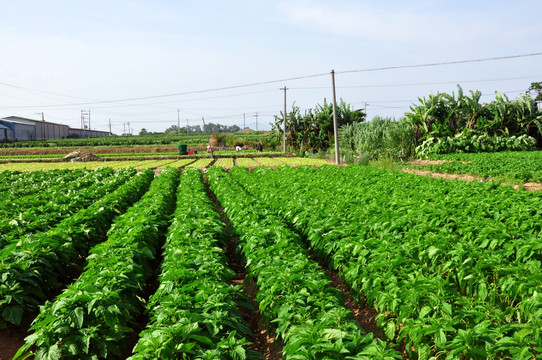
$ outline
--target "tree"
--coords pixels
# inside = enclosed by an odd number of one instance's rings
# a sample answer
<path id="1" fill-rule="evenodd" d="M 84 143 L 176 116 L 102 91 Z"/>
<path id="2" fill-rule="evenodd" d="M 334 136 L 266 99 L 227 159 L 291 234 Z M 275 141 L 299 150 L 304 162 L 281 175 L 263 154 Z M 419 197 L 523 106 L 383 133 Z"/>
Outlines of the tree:
<path id="1" fill-rule="evenodd" d="M 329 148 L 333 138 L 333 104 L 317 105 L 315 109 L 309 109 L 302 115 L 299 108 L 294 104 L 290 113 L 286 114 L 287 140 L 287 145 L 292 147 L 301 152 L 309 151 L 316 152 L 320 150 L 326 150 Z M 358 123 L 365 121 L 366 115 L 362 110 L 351 110 L 350 105 L 345 103 L 342 99 L 337 107 L 337 122 L 339 127 L 349 124 Z M 281 112 L 279 116 L 275 116 L 275 123 L 271 124 L 276 135 L 282 142 L 283 132 L 284 114 Z"/>
<path id="2" fill-rule="evenodd" d="M 529 88 L 528 93 L 532 95 L 531 93 L 533 93 L 536 95 L 534 99 L 538 102 L 538 101 L 542 101 L 542 82 L 532 82 Z"/>
<path id="3" fill-rule="evenodd" d="M 145 135 L 149 134 L 147 130 L 144 128 L 142 128 L 139 133 L 139 135 Z"/>

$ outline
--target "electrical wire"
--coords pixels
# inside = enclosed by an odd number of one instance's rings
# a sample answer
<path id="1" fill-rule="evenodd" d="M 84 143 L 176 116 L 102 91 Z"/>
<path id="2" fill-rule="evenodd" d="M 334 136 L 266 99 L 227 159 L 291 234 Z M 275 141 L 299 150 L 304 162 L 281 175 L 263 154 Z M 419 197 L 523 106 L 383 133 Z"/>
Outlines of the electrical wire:
<path id="1" fill-rule="evenodd" d="M 300 76 L 281 79 L 249 83 L 237 85 L 182 92 L 167 94 L 140 97 L 136 97 L 112 100 L 100 100 L 80 103 L 62 104 L 40 106 L 42 108 L 48 108 L 55 107 L 91 105 L 137 101 L 180 96 L 220 91 L 280 83 L 330 75 L 327 73 L 319 73 L 310 75 Z M 542 55 L 542 52 L 535 53 L 476 59 L 430 63 L 411 65 L 403 65 L 342 71 L 336 72 L 336 74 L 342 74 L 391 70 L 400 69 L 430 67 L 461 64 L 512 59 L 537 56 Z M 30 89 L 15 85 L 0 82 L 0 85 L 8 86 L 23 89 L 30 90 Z M 75 98 L 81 98 L 74 96 L 61 94 L 41 91 L 40 92 Z"/>

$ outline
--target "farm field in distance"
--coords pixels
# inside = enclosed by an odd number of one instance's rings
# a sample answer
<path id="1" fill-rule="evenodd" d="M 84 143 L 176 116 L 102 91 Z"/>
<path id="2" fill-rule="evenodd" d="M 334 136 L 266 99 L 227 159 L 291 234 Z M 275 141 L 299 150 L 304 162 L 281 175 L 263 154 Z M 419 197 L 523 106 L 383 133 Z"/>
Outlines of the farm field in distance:
<path id="1" fill-rule="evenodd" d="M 365 166 L 303 165 L 304 158 L 272 157 L 234 159 L 225 157 L 203 172 L 195 162 L 210 164 L 213 158 L 156 160 L 137 173 L 130 165 L 115 173 L 109 168 L 91 168 L 0 172 L 4 225 L 1 229 L 0 272 L 0 344 L 12 354 L 34 354 L 37 359 L 53 358 L 79 359 L 101 357 L 143 359 L 189 356 L 234 358 L 242 352 L 249 359 L 301 356 L 309 359 L 325 354 L 330 358 L 409 359 L 420 358 L 533 359 L 541 356 L 542 301 L 541 236 L 542 195 L 484 182 L 457 182 Z M 249 303 L 258 308 L 271 340 L 260 340 Z M 210 241 L 193 243 L 185 236 L 189 232 Z M 201 297 L 190 290 L 197 288 L 212 294 Z M 372 323 L 356 313 L 374 314 Z M 251 166 L 271 161 L 276 166 Z M 162 168 L 159 176 L 149 169 Z M 345 288 L 336 288 L 339 280 Z"/>

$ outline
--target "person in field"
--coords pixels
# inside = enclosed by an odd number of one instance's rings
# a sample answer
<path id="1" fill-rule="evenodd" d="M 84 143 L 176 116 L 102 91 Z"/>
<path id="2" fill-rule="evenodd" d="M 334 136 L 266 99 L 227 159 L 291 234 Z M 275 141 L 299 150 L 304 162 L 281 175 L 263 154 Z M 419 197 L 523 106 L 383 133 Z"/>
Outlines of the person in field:
<path id="1" fill-rule="evenodd" d="M 263 147 L 261 143 L 259 142 L 258 142 L 256 147 L 257 149 L 257 150 L 261 152 L 263 149 Z"/>
<path id="2" fill-rule="evenodd" d="M 210 153 L 211 156 L 214 160 L 214 151 L 213 147 L 209 144 L 207 147 L 207 152 Z"/>

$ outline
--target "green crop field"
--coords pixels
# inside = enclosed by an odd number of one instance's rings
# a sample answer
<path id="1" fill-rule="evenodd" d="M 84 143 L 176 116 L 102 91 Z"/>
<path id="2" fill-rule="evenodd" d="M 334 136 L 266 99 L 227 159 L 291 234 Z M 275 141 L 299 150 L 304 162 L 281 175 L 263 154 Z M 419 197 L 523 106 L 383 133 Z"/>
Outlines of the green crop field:
<path id="1" fill-rule="evenodd" d="M 318 159 L 274 158 L 238 158 L 235 167 L 232 158 L 208 159 L 154 160 L 138 171 L 129 166 L 116 171 L 109 167 L 24 171 L 0 171 L 0 215 L 0 328 L 0 341 L 18 341 L 16 359 L 31 357 L 38 359 L 263 359 L 255 344 L 263 325 L 276 352 L 284 359 L 536 359 L 542 357 L 542 227 L 542 195 L 481 182 L 457 182 L 365 166 L 331 166 Z M 257 166 L 262 162 L 274 161 L 275 167 Z M 359 313 L 375 314 L 361 322 Z"/>
<path id="2" fill-rule="evenodd" d="M 525 181 L 534 181 L 538 182 L 542 181 L 542 151 L 525 151 L 523 152 L 475 153 L 442 155 L 431 157 L 434 160 L 442 160 L 447 161 L 437 165 L 421 165 L 415 166 L 418 168 L 448 173 L 471 174 L 486 178 L 493 177 L 503 177 Z"/>

